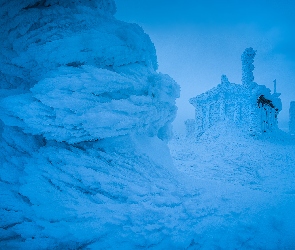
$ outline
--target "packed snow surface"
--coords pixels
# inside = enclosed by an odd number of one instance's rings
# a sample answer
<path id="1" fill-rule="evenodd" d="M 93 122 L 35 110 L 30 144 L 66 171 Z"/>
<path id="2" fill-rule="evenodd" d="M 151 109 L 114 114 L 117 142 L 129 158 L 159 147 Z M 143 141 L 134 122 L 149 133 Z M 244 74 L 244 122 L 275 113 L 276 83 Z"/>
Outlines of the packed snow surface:
<path id="1" fill-rule="evenodd" d="M 264 134 L 258 137 L 249 136 L 231 123 L 225 122 L 217 124 L 211 128 L 198 139 L 177 136 L 169 143 L 174 163 L 178 170 L 189 179 L 189 185 L 193 186 L 199 191 L 194 197 L 199 201 L 195 205 L 195 218 L 197 220 L 194 231 L 199 235 L 194 239 L 195 245 L 192 249 L 294 249 L 295 245 L 295 225 L 295 138 L 281 132 Z"/>
<path id="2" fill-rule="evenodd" d="M 0 249 L 196 249 L 278 249 L 282 248 L 291 249 L 295 244 L 293 235 L 295 222 L 293 213 L 295 209 L 294 164 L 294 142 L 290 139 L 283 139 L 277 142 L 266 139 L 257 140 L 236 135 L 219 137 L 213 133 L 205 135 L 197 143 L 176 138 L 169 143 L 173 159 L 170 154 L 167 142 L 171 135 L 171 124 L 176 114 L 175 100 L 179 95 L 179 87 L 172 78 L 157 71 L 157 61 L 155 49 L 150 39 L 139 26 L 119 21 L 114 18 L 116 8 L 113 0 L 83 0 L 77 1 L 55 0 L 37 0 L 11 1 L 0 0 L 0 135 Z M 225 126 L 219 126 L 217 132 Z"/>

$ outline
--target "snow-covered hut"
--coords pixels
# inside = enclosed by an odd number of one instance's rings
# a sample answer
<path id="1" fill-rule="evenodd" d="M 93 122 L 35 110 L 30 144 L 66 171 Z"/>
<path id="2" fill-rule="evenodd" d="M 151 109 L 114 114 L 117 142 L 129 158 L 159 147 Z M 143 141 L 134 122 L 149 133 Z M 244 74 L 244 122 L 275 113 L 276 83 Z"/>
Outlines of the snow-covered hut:
<path id="1" fill-rule="evenodd" d="M 272 95 L 270 89 L 263 85 L 259 85 L 254 82 L 254 77 L 253 73 L 254 67 L 253 63 L 256 52 L 253 48 L 247 48 L 243 53 L 241 57 L 242 63 L 242 84 L 231 83 L 225 75 L 221 75 L 221 83 L 212 89 L 202 94 L 190 99 L 190 103 L 195 107 L 195 126 L 194 133 L 197 137 L 200 135 L 213 125 L 219 121 L 228 120 L 233 122 L 250 133 L 251 134 L 256 134 L 268 131 L 273 131 L 278 128 L 277 117 L 282 108 L 280 97 L 279 99 L 280 93 L 276 93 L 276 80 L 274 80 L 274 92 Z"/>

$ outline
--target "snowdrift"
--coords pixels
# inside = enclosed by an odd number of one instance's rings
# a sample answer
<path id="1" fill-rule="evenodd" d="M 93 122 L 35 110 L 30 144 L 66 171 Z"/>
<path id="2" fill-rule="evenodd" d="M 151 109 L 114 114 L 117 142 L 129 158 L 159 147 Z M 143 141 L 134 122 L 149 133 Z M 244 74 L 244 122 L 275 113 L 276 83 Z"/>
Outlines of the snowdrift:
<path id="1" fill-rule="evenodd" d="M 169 144 L 174 164 L 180 172 L 186 175 L 186 183 L 195 186 L 194 195 L 196 201 L 192 220 L 196 220 L 193 229 L 195 233 L 193 246 L 188 249 L 293 249 L 295 245 L 294 235 L 295 227 L 295 218 L 294 214 L 295 206 L 295 138 L 282 131 L 268 132 L 258 136 L 250 136 L 246 129 L 239 127 L 232 121 L 217 122 L 202 135 L 198 139 L 189 137 L 176 136 Z"/>

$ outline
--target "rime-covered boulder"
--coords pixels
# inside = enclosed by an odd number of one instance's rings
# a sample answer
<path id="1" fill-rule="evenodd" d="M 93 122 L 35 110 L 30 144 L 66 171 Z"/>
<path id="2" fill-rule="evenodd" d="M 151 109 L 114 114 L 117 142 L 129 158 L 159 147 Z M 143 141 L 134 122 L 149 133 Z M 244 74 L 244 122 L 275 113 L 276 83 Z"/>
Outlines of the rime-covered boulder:
<path id="1" fill-rule="evenodd" d="M 146 246 L 163 243 L 166 238 L 173 244 L 181 234 L 177 220 L 170 223 L 161 219 L 182 216 L 183 208 L 179 199 L 180 193 L 167 146 L 165 142 L 170 136 L 171 124 L 176 114 L 175 100 L 179 95 L 179 87 L 171 77 L 157 72 L 157 60 L 154 45 L 139 26 L 119 21 L 114 18 L 116 8 L 113 0 L 51 1 L 8 1 L 0 0 L 1 43 L 0 58 L 0 132 L 0 193 L 1 197 L 0 208 L 0 248 L 47 249 L 109 248 L 114 245 L 125 247 Z M 168 230 L 159 230 L 164 227 Z"/>
<path id="2" fill-rule="evenodd" d="M 71 3 L 64 1 L 24 1 L 16 10 L 10 6 L 13 2 L 2 3 L 1 16 L 1 42 L 4 46 L 1 52 L 1 83 L 2 89 L 23 89 L 21 95 L 6 94 L 10 96 L 2 101 L 1 105 L 5 111 L 2 119 L 7 125 L 21 127 L 26 133 L 41 134 L 47 139 L 52 139 L 60 141 L 77 142 L 127 134 L 131 131 L 147 133 L 154 136 L 160 131 L 160 137 L 165 137 L 166 129 L 174 118 L 176 111 L 174 103 L 179 91 L 175 82 L 168 76 L 156 73 L 157 65 L 155 49 L 148 36 L 136 24 L 129 24 L 115 20 L 112 15 L 115 10 L 115 4 L 111 1 L 78 1 Z M 37 116 L 41 111 L 42 115 Z"/>

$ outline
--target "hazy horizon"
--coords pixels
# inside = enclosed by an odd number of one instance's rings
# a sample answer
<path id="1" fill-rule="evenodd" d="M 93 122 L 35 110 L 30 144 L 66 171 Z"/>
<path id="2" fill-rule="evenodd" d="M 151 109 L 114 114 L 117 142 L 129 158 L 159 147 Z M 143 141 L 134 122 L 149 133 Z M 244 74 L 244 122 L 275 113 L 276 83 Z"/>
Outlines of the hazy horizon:
<path id="1" fill-rule="evenodd" d="M 228 1 L 224 3 L 217 1 L 208 2 L 187 0 L 183 1 L 177 0 L 172 3 L 167 1 L 153 1 L 117 0 L 117 12 L 116 16 L 118 19 L 139 24 L 150 37 L 156 48 L 158 57 L 159 71 L 169 75 L 176 80 L 181 87 L 181 97 L 177 100 L 178 114 L 174 124 L 175 131 L 184 132 L 184 120 L 194 118 L 194 107 L 188 103 L 189 99 L 210 89 L 220 83 L 221 74 L 226 74 L 230 82 L 241 83 L 241 62 L 240 57 L 246 47 L 253 47 L 257 52 L 255 59 L 254 81 L 261 85 L 265 85 L 273 91 L 273 80 L 277 79 L 277 92 L 281 93 L 281 97 L 283 104 L 283 109 L 279 115 L 279 127 L 286 129 L 288 125 L 290 101 L 295 100 L 295 51 L 292 47 L 295 43 L 294 30 L 295 17 L 294 4 L 290 1 L 279 2 L 273 1 L 248 1 L 241 5 L 239 1 Z"/>

